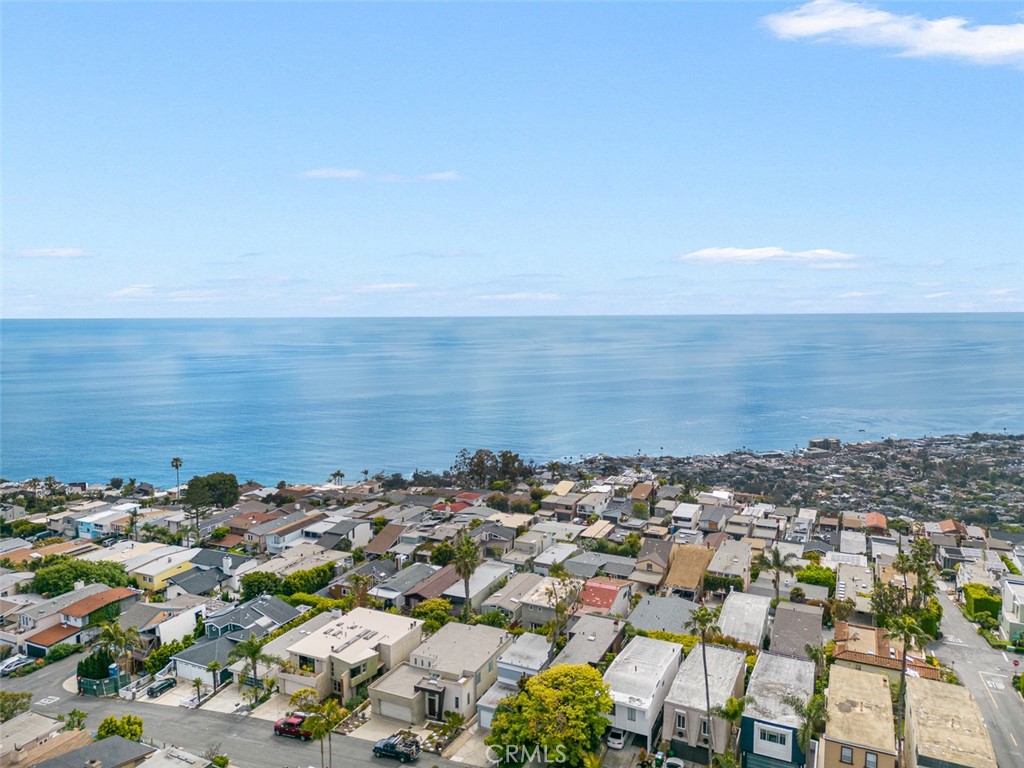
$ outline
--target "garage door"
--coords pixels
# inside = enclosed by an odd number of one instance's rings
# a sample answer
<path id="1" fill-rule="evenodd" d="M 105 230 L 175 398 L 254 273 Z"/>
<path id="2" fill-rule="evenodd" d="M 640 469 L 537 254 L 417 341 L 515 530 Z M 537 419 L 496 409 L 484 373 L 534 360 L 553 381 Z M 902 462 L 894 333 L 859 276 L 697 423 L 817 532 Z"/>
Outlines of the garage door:
<path id="1" fill-rule="evenodd" d="M 402 705 L 387 701 L 381 700 L 379 713 L 381 716 L 403 721 L 408 723 L 412 721 L 411 709 L 407 706 Z"/>

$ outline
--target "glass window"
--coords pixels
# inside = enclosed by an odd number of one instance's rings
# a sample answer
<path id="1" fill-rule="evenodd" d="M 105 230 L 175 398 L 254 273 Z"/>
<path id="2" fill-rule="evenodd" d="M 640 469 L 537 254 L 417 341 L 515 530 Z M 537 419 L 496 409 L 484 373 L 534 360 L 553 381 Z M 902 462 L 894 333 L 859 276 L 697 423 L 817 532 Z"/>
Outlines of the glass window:
<path id="1" fill-rule="evenodd" d="M 459 708 L 460 700 L 458 696 L 456 696 L 455 695 L 453 704 L 454 706 L 453 708 L 457 711 Z"/>
<path id="2" fill-rule="evenodd" d="M 677 731 L 684 731 L 686 727 L 686 715 L 683 713 L 676 713 L 676 724 L 675 726 Z"/>
<path id="3" fill-rule="evenodd" d="M 632 721 L 636 721 L 636 709 L 629 707 L 631 708 L 627 708 L 627 720 Z"/>
<path id="4" fill-rule="evenodd" d="M 707 719 L 701 719 L 701 734 L 706 736 L 708 733 L 708 723 Z"/>
<path id="5" fill-rule="evenodd" d="M 853 753 L 851 747 L 842 746 L 841 749 L 840 762 L 848 764 L 853 764 Z"/>
<path id="6" fill-rule="evenodd" d="M 865 758 L 865 768 L 877 768 L 877 764 L 878 762 L 876 753 L 867 752 Z"/>

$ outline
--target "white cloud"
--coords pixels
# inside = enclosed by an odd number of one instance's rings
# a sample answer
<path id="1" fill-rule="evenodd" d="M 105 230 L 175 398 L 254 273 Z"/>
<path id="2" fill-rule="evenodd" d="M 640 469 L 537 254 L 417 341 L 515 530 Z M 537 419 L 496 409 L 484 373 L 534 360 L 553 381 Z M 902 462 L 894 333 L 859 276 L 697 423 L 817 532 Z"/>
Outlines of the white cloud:
<path id="1" fill-rule="evenodd" d="M 18 252 L 18 255 L 24 258 L 63 259 L 68 259 L 79 258 L 89 255 L 83 248 L 63 247 L 50 248 L 29 249 Z"/>
<path id="2" fill-rule="evenodd" d="M 882 291 L 849 291 L 838 295 L 838 298 L 845 299 L 850 299 L 865 298 L 880 295 Z"/>
<path id="3" fill-rule="evenodd" d="M 710 263 L 751 263 L 775 261 L 831 264 L 847 262 L 858 258 L 852 254 L 826 249 L 814 249 L 802 251 L 792 251 L 777 247 L 739 248 L 734 247 L 712 247 L 694 251 L 678 258 L 683 261 L 690 261 Z"/>
<path id="4" fill-rule="evenodd" d="M 1005 296 L 1014 293 L 1016 289 L 1006 288 L 1000 289 L 995 289 L 987 291 L 987 295 L 994 296 Z"/>
<path id="5" fill-rule="evenodd" d="M 360 293 L 371 293 L 390 292 L 414 289 L 418 285 L 415 283 L 386 283 L 382 284 L 367 285 L 356 288 L 353 292 Z"/>
<path id="6" fill-rule="evenodd" d="M 954 295 L 951 291 L 941 291 L 927 294 L 923 298 L 931 300 L 943 298 Z"/>
<path id="7" fill-rule="evenodd" d="M 367 172 L 356 169 L 326 168 L 322 168 L 306 171 L 299 175 L 304 178 L 325 179 L 362 179 L 367 177 Z"/>
<path id="8" fill-rule="evenodd" d="M 558 294 L 546 292 L 520 292 L 516 293 L 482 295 L 475 297 L 479 300 L 490 301 L 547 301 L 556 300 L 559 298 Z"/>
<path id="9" fill-rule="evenodd" d="M 895 14 L 860 3 L 843 0 L 813 0 L 797 8 L 764 17 L 763 21 L 778 37 L 788 40 L 801 39 L 895 49 L 900 56 L 919 58 L 937 57 L 957 59 L 977 64 L 1024 64 L 1024 24 L 983 25 L 972 24 L 966 19 L 954 16 L 930 19 L 914 14 Z"/>
<path id="10" fill-rule="evenodd" d="M 144 284 L 135 284 L 111 292 L 107 294 L 108 298 L 118 299 L 125 298 L 142 298 L 154 295 L 155 289 L 154 285 Z"/>
<path id="11" fill-rule="evenodd" d="M 448 182 L 459 181 L 463 180 L 460 174 L 454 171 L 443 171 L 441 172 L 435 172 L 424 174 L 418 177 L 419 180 L 426 181 Z"/>

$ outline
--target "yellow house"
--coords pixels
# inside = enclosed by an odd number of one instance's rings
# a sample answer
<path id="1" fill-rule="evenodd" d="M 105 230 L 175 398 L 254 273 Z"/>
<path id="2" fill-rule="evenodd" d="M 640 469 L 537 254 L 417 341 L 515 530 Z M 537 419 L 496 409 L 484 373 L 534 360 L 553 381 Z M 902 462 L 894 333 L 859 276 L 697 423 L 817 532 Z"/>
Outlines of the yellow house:
<path id="1" fill-rule="evenodd" d="M 192 559 L 200 552 L 200 548 L 192 548 L 169 554 L 160 556 L 139 566 L 128 572 L 128 575 L 136 579 L 140 587 L 148 592 L 160 592 L 166 588 L 168 579 L 190 569 L 192 565 Z"/>
<path id="2" fill-rule="evenodd" d="M 896 750 L 893 721 L 893 713 L 889 681 L 885 675 L 834 665 L 831 670 L 828 688 L 826 692 L 828 717 L 825 732 L 820 742 L 818 768 L 896 768 Z"/>

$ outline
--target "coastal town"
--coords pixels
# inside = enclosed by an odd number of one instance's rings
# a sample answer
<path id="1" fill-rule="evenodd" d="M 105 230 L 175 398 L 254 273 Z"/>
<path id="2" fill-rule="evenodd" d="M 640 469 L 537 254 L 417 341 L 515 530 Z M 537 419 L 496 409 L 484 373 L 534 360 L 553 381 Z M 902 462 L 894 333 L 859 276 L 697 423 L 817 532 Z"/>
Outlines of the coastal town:
<path id="1" fill-rule="evenodd" d="M 557 764 L 619 768 L 843 768 L 1009 768 L 1020 764 L 1024 742 L 1024 435 L 971 434 L 845 443 L 828 436 L 778 452 L 741 449 L 717 456 L 579 456 L 538 464 L 510 451 L 462 451 L 446 471 L 397 474 L 337 471 L 315 483 L 245 481 L 225 470 L 194 476 L 185 457 L 169 457 L 167 478 L 36 478 L 0 482 L 0 711 L 0 766 L 54 768 L 156 766 L 354 766 L 381 758 L 445 768 Z"/>

